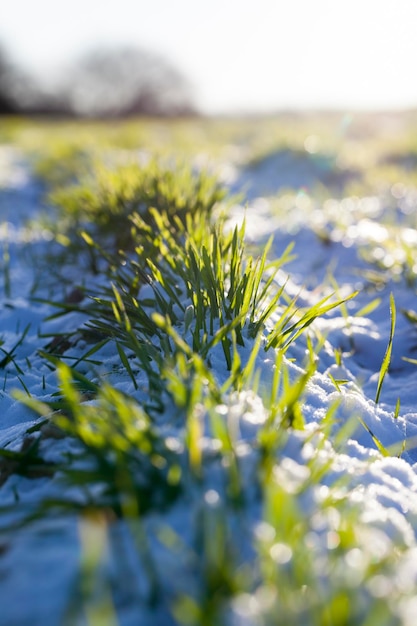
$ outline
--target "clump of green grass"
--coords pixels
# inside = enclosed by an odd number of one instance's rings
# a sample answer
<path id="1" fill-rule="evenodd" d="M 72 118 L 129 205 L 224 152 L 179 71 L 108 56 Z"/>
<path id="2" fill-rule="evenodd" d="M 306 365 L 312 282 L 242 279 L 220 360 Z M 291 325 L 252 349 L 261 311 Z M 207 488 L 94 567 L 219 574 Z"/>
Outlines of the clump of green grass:
<path id="1" fill-rule="evenodd" d="M 135 212 L 149 224 L 154 226 L 150 210 L 155 209 L 169 216 L 170 220 L 178 219 L 184 222 L 187 216 L 210 211 L 225 199 L 226 191 L 218 182 L 216 178 L 208 174 L 197 174 L 188 166 L 163 165 L 152 159 L 146 164 L 142 165 L 134 161 L 115 167 L 107 167 L 102 164 L 96 165 L 92 174 L 83 181 L 54 191 L 50 197 L 50 202 L 61 210 L 70 230 L 77 232 L 81 229 L 93 237 L 98 233 L 101 239 L 106 238 L 106 244 L 113 244 L 114 248 L 129 249 L 133 246 L 130 218 Z"/>
<path id="2" fill-rule="evenodd" d="M 53 415 L 53 422 L 64 434 L 77 440 L 80 445 L 79 452 L 73 455 L 69 463 L 62 465 L 60 469 L 68 483 L 81 485 L 86 495 L 85 505 L 110 509 L 119 516 L 129 516 L 143 514 L 151 508 L 161 510 L 178 496 L 181 464 L 177 454 L 170 450 L 162 436 L 156 431 L 148 414 L 133 400 L 109 385 L 103 384 L 96 390 L 94 401 L 90 402 L 83 397 L 80 390 L 80 379 L 74 381 L 73 372 L 64 364 L 58 364 L 57 369 L 60 399 L 57 403 L 46 403 L 20 395 L 22 401 L 43 416 L 50 416 L 52 407 L 59 407 L 59 411 Z M 100 495 L 89 495 L 89 485 L 103 485 Z M 70 503 L 63 497 L 62 504 L 67 508 Z M 55 506 L 60 504 L 57 500 Z"/>
<path id="3" fill-rule="evenodd" d="M 88 171 L 93 167 L 95 149 L 92 144 L 88 147 L 88 142 L 82 140 L 78 135 L 72 138 L 61 139 L 57 138 L 47 144 L 47 148 L 44 148 L 41 154 L 32 155 L 35 176 L 40 179 L 50 188 L 57 189 L 65 185 L 73 184 Z"/>
<path id="4" fill-rule="evenodd" d="M 95 238 L 84 231 L 81 236 L 96 256 L 106 259 L 110 284 L 97 292 L 90 292 L 90 303 L 82 309 L 89 317 L 86 327 L 103 338 L 114 341 L 123 364 L 135 385 L 135 367 L 144 370 L 148 376 L 151 390 L 155 388 L 162 367 L 172 352 L 172 337 L 166 330 L 180 334 L 192 353 L 198 354 L 209 366 L 220 347 L 227 370 L 234 370 L 234 385 L 239 386 L 239 374 L 244 368 L 240 363 L 239 350 L 265 332 L 264 349 L 279 348 L 284 351 L 319 317 L 345 301 L 326 298 L 309 309 L 300 309 L 295 298 L 289 299 L 285 292 L 285 282 L 276 281 L 278 272 L 290 258 L 291 246 L 285 250 L 280 258 L 269 261 L 270 240 L 257 259 L 246 253 L 244 224 L 230 232 L 226 230 L 221 216 L 213 223 L 213 195 L 208 191 L 205 203 L 191 204 L 194 209 L 183 214 L 172 213 L 144 204 L 141 213 L 132 211 L 129 215 L 132 250 L 115 254 L 103 248 L 102 239 L 106 237 L 106 229 L 102 232 L 98 223 Z M 277 319 L 271 331 L 266 332 L 267 323 L 273 313 Z M 165 329 L 156 321 L 155 312 L 165 318 Z M 60 304 L 61 315 L 67 310 Z"/>

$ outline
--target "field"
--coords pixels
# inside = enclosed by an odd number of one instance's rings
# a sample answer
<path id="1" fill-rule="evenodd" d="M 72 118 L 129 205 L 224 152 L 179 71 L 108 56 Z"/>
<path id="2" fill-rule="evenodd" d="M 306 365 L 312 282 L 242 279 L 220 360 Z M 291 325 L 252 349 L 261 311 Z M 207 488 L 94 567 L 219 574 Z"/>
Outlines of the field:
<path id="1" fill-rule="evenodd" d="M 417 113 L 398 114 L 286 113 L 272 118 L 125 121 L 120 123 L 1 120 L 0 125 L 0 577 L 1 622 L 8 625 L 165 626 L 414 626 L 417 609 L 417 253 Z"/>

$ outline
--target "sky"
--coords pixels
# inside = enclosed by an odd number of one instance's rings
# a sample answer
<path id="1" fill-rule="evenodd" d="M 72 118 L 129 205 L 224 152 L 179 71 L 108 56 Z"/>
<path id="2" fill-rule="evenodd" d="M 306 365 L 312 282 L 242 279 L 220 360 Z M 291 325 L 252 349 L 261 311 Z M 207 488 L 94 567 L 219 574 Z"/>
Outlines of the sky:
<path id="1" fill-rule="evenodd" d="M 189 79 L 197 105 L 206 113 L 263 112 L 289 108 L 389 109 L 417 106 L 417 82 L 415 78 L 415 63 L 417 59 L 417 0 L 209 0 L 70 0 L 0 0 L 0 41 L 14 60 L 31 70 L 47 75 L 57 71 L 72 59 L 97 46 L 134 44 L 162 55 Z"/>

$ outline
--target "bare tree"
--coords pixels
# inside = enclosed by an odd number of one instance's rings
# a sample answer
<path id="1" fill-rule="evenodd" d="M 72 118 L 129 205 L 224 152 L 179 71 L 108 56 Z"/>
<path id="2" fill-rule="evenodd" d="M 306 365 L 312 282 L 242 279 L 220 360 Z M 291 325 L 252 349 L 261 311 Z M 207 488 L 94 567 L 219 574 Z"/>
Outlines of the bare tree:
<path id="1" fill-rule="evenodd" d="M 69 72 L 59 94 L 61 102 L 67 102 L 70 110 L 77 115 L 96 117 L 120 117 L 138 114 L 147 115 L 179 115 L 194 112 L 189 86 L 183 76 L 163 58 L 150 52 L 133 47 L 110 49 L 98 49 L 90 52 L 81 58 Z"/>
<path id="2" fill-rule="evenodd" d="M 16 112 L 16 103 L 12 95 L 12 86 L 13 67 L 4 51 L 0 46 L 0 114 L 8 114 Z"/>
<path id="3" fill-rule="evenodd" d="M 50 98 L 49 94 L 44 93 L 42 86 L 36 81 L 35 77 L 10 60 L 8 55 L 0 44 L 0 114 L 16 114 L 37 112 L 38 108 L 44 107 L 48 108 L 50 103 Z"/>

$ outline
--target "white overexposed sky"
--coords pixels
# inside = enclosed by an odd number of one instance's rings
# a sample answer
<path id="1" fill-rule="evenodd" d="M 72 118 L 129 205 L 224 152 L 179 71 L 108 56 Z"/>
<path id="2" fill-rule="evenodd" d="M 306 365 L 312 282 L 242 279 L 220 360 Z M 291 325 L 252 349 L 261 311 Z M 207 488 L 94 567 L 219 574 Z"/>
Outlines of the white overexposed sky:
<path id="1" fill-rule="evenodd" d="M 417 106 L 416 62 L 417 58 L 417 0 L 204 0 L 64 0 L 0 0 L 0 41 L 13 59 L 32 70 L 48 72 L 96 45 L 135 44 L 163 55 L 185 74 L 192 84 L 197 102 L 205 112 L 266 111 L 288 107 L 395 108 Z"/>

